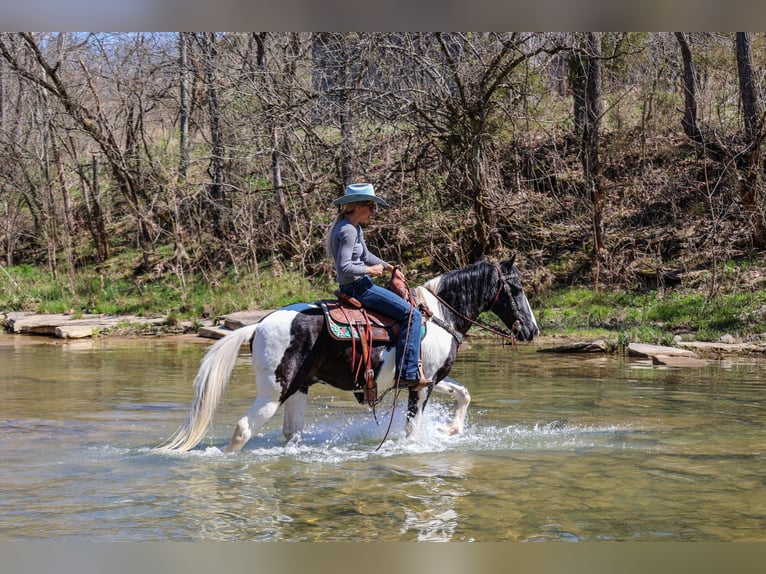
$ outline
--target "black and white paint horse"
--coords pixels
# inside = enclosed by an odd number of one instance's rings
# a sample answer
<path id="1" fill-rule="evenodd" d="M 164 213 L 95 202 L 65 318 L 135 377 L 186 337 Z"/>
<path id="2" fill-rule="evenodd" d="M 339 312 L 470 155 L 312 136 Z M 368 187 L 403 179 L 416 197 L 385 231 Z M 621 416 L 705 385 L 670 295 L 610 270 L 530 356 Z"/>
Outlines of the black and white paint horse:
<path id="1" fill-rule="evenodd" d="M 297 439 L 303 430 L 309 387 L 319 381 L 347 391 L 358 391 L 351 369 L 352 354 L 350 344 L 333 338 L 328 332 L 322 310 L 317 304 L 299 303 L 276 310 L 255 324 L 237 329 L 212 345 L 204 357 L 195 379 L 195 395 L 186 422 L 159 449 L 184 451 L 192 449 L 203 439 L 223 391 L 228 383 L 242 344 L 249 341 L 256 384 L 256 399 L 244 417 L 237 423 L 226 452 L 239 452 L 280 407 L 284 406 L 283 432 L 288 440 Z M 432 391 L 450 393 L 459 400 L 454 418 L 449 422 L 449 432 L 454 434 L 462 431 L 470 396 L 465 388 L 447 377 L 454 362 L 462 338 L 482 312 L 491 311 L 509 328 L 517 339 L 531 341 L 538 333 L 538 326 L 523 289 L 519 272 L 512 258 L 496 265 L 484 260 L 433 278 L 415 290 L 418 301 L 427 305 L 434 316 L 428 320 L 421 345 L 424 374 L 436 383 L 420 390 L 408 390 L 406 434 L 411 435 L 421 424 L 423 410 Z M 378 390 L 382 394 L 395 385 L 395 344 L 375 343 L 370 353 Z"/>

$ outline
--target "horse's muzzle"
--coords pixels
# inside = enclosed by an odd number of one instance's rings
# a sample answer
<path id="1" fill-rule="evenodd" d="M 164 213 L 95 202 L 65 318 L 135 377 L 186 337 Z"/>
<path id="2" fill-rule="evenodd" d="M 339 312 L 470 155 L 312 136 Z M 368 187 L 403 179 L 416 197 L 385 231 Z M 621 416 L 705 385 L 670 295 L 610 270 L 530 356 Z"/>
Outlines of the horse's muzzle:
<path id="1" fill-rule="evenodd" d="M 530 328 L 524 324 L 518 321 L 513 324 L 512 331 L 514 335 L 518 340 L 525 341 L 532 341 L 539 333 L 539 329 L 535 326 L 534 328 Z"/>

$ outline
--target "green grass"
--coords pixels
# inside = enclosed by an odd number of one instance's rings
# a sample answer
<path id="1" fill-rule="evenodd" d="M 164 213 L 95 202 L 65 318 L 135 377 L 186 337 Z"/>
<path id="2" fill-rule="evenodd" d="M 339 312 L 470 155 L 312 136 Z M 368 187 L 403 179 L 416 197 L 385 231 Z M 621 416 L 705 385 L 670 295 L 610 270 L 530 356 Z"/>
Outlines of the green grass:
<path id="1" fill-rule="evenodd" d="M 40 313 L 72 312 L 76 315 L 90 314 L 168 316 L 176 320 L 188 319 L 195 320 L 207 314 L 213 317 L 240 310 L 277 308 L 291 303 L 329 297 L 336 286 L 329 279 L 312 281 L 295 272 L 285 270 L 275 274 L 268 262 L 263 263 L 259 275 L 252 272 L 228 273 L 212 280 L 202 276 L 186 277 L 183 283 L 176 274 L 170 272 L 154 280 L 133 277 L 129 272 L 135 253 L 111 260 L 109 268 L 82 270 L 75 276 L 71 288 L 69 278 L 52 279 L 45 268 L 24 265 L 0 268 L 0 312 L 23 310 Z M 602 338 L 617 348 L 631 342 L 670 344 L 676 335 L 689 339 L 713 341 L 728 333 L 739 339 L 766 334 L 766 289 L 726 290 L 709 299 L 704 292 L 687 289 L 639 292 L 608 290 L 597 291 L 582 287 L 568 287 L 533 299 L 532 304 L 543 334 L 587 338 Z"/>
<path id="2" fill-rule="evenodd" d="M 709 300 L 703 292 L 674 290 L 635 293 L 616 291 L 598 291 L 577 287 L 573 287 L 551 293 L 537 303 L 538 320 L 543 332 L 577 336 L 606 338 L 616 343 L 636 341 L 669 344 L 677 334 L 687 339 L 716 340 L 726 333 L 741 338 L 766 332 L 766 291 L 736 292 L 722 293 Z"/>
<path id="3" fill-rule="evenodd" d="M 177 275 L 170 273 L 155 280 L 138 279 L 120 274 L 113 268 L 107 273 L 100 274 L 92 270 L 83 270 L 77 274 L 71 288 L 68 279 L 52 279 L 46 269 L 25 265 L 5 268 L 0 279 L 0 312 L 23 311 L 42 313 L 61 313 L 158 316 L 171 314 L 178 318 L 199 318 L 204 312 L 218 315 L 239 310 L 275 308 L 299 301 L 310 301 L 331 295 L 334 286 L 329 283 L 312 282 L 296 273 L 285 271 L 277 277 L 269 272 L 258 275 L 229 273 L 216 279 L 214 285 L 203 276 L 186 277 L 183 284 Z"/>

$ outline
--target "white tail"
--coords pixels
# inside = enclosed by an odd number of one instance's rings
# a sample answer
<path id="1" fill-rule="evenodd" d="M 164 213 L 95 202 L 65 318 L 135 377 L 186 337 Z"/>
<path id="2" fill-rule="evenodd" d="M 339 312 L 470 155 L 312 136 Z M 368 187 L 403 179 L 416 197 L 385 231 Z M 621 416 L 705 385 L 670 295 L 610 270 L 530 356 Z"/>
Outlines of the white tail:
<path id="1" fill-rule="evenodd" d="M 241 345 L 252 338 L 258 326 L 257 323 L 236 330 L 214 343 L 204 356 L 194 382 L 195 394 L 190 411 L 185 422 L 168 440 L 155 448 L 161 450 L 187 451 L 195 447 L 203 438 L 209 426 L 221 396 L 228 383 L 239 354 Z"/>

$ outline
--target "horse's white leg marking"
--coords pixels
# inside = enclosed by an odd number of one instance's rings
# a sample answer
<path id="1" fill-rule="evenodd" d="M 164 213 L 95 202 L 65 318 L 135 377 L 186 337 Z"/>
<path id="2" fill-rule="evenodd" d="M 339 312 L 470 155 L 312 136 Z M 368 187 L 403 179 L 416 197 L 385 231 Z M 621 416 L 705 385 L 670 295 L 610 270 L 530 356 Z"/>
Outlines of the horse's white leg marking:
<path id="1" fill-rule="evenodd" d="M 239 452 L 253 435 L 274 415 L 279 407 L 279 394 L 269 397 L 260 393 L 248 411 L 246 415 L 239 420 L 236 426 L 231 440 L 229 444 L 226 448 L 226 452 Z"/>
<path id="2" fill-rule="evenodd" d="M 434 387 L 434 391 L 453 395 L 457 401 L 457 406 L 453 417 L 447 427 L 447 432 L 452 435 L 458 434 L 462 432 L 464 428 L 464 424 L 471 398 L 467 388 L 451 379 L 450 377 L 446 377 Z"/>
<path id="3" fill-rule="evenodd" d="M 408 418 L 405 424 L 405 436 L 408 438 L 417 436 L 421 427 L 421 419 L 420 415 L 421 411 L 419 408 L 418 414 L 413 418 Z"/>
<path id="4" fill-rule="evenodd" d="M 418 391 L 417 409 L 414 417 L 407 419 L 405 426 L 405 433 L 406 437 L 417 437 L 422 429 L 423 413 L 423 408 L 428 395 L 428 390 L 425 388 Z"/>
<path id="5" fill-rule="evenodd" d="M 453 337 L 450 333 L 434 323 L 429 323 L 427 335 L 423 341 L 421 350 L 424 368 L 426 376 L 432 376 L 447 363 L 454 360 Z M 470 400 L 470 396 L 466 388 L 449 377 L 445 378 L 435 385 L 433 390 L 442 393 L 452 394 L 456 399 L 458 404 L 454 417 L 448 425 L 447 430 L 450 434 L 456 434 L 462 431 Z M 418 431 L 422 425 L 424 404 L 428 394 L 423 390 L 419 395 L 416 414 L 412 419 L 407 421 L 406 432 L 408 436 Z M 419 298 L 429 301 L 431 309 L 437 308 L 437 303 L 429 291 L 423 289 L 418 291 Z"/>
<path id="6" fill-rule="evenodd" d="M 283 405 L 284 409 L 283 430 L 284 435 L 288 441 L 300 440 L 300 436 L 304 428 L 305 416 L 307 408 L 308 394 L 299 391 L 295 393 L 287 399 Z"/>

